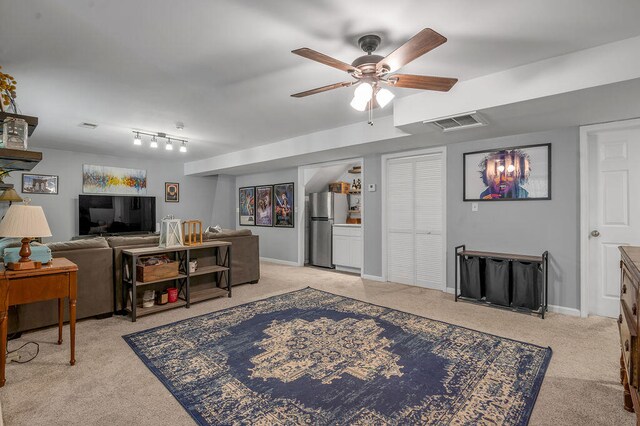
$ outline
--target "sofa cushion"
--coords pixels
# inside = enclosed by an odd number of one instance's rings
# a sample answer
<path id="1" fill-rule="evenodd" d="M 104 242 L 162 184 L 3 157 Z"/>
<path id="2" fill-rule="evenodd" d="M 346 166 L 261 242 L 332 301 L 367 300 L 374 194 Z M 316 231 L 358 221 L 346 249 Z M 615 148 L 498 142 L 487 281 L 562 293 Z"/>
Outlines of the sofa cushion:
<path id="1" fill-rule="evenodd" d="M 74 250 L 80 250 L 96 248 L 109 248 L 109 244 L 108 244 L 106 239 L 102 237 L 93 238 L 61 242 L 54 242 L 45 244 L 50 248 L 52 252 Z"/>
<path id="2" fill-rule="evenodd" d="M 109 246 L 113 248 L 117 247 L 130 246 L 141 246 L 146 245 L 151 246 L 159 244 L 159 235 L 149 235 L 147 236 L 114 236 L 107 239 Z"/>
<path id="3" fill-rule="evenodd" d="M 222 232 L 207 232 L 203 234 L 203 240 L 206 241 L 215 239 L 234 238 L 232 237 L 248 236 L 252 235 L 251 229 L 243 229 L 237 230 L 227 229 L 223 229 Z"/>

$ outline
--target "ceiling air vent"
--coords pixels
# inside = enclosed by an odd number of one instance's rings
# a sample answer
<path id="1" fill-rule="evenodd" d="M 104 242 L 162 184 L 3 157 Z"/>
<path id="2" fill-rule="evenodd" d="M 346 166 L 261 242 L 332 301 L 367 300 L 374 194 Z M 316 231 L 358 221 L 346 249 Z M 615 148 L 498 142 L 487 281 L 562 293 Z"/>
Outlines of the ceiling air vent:
<path id="1" fill-rule="evenodd" d="M 430 124 L 445 132 L 484 126 L 487 124 L 485 120 L 484 121 L 476 111 L 454 116 L 440 118 L 433 120 L 424 121 L 423 124 Z"/>
<path id="2" fill-rule="evenodd" d="M 85 122 L 83 122 L 79 124 L 79 128 L 80 127 L 93 130 L 94 129 L 98 127 L 98 124 L 91 123 Z"/>

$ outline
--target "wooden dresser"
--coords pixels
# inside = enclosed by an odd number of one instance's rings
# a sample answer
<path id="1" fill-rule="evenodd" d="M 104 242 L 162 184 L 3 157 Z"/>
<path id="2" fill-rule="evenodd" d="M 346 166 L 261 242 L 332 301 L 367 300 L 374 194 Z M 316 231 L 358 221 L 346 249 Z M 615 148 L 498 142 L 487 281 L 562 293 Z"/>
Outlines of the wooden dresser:
<path id="1" fill-rule="evenodd" d="M 640 397 L 638 389 L 640 383 L 638 338 L 639 322 L 638 308 L 640 302 L 638 298 L 640 285 L 640 247 L 623 246 L 619 247 L 621 254 L 621 262 L 620 313 L 618 320 L 621 347 L 620 372 L 621 382 L 624 387 L 624 409 L 636 413 L 637 422 L 640 426 Z"/>

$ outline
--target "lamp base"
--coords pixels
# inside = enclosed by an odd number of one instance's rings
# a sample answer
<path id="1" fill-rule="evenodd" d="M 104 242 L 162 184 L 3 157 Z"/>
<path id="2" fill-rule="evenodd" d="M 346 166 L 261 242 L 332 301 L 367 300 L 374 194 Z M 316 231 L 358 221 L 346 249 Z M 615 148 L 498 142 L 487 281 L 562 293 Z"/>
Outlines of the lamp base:
<path id="1" fill-rule="evenodd" d="M 21 270 L 25 270 L 38 269 L 42 267 L 42 263 L 38 261 L 28 261 L 26 262 L 11 262 L 6 265 L 6 269 L 16 271 Z"/>

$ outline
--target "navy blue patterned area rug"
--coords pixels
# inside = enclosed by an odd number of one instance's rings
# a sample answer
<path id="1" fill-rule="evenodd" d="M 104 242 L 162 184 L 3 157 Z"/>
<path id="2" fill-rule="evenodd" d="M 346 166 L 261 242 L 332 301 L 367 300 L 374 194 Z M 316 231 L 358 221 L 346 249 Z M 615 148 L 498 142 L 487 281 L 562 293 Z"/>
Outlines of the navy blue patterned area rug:
<path id="1" fill-rule="evenodd" d="M 495 336 L 313 289 L 300 290 L 124 336 L 133 350 L 199 424 L 313 425 L 482 424 L 527 425 L 551 356 L 551 349 Z"/>

